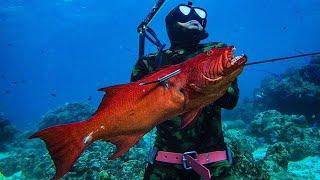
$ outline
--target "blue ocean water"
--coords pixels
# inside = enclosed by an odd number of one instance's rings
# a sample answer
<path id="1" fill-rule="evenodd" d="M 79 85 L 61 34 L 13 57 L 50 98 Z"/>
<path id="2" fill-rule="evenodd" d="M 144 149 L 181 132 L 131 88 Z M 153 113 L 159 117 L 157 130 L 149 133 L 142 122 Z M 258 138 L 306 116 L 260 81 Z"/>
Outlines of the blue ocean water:
<path id="1" fill-rule="evenodd" d="M 43 114 L 68 102 L 85 102 L 97 108 L 103 94 L 95 90 L 99 88 L 129 82 L 131 71 L 137 59 L 138 51 L 138 36 L 136 28 L 148 13 L 155 2 L 150 0 L 132 1 L 126 0 L 118 1 L 54 0 L 50 1 L 32 0 L 0 0 L 0 110 L 18 130 L 36 129 Z M 320 51 L 320 0 L 285 0 L 281 1 L 269 0 L 249 0 L 241 1 L 233 0 L 227 1 L 195 0 L 193 5 L 205 8 L 208 12 L 208 21 L 207 30 L 211 36 L 203 42 L 220 41 L 237 47 L 237 54 L 246 53 L 250 61 L 261 60 L 291 55 Z M 240 99 L 252 98 L 256 88 L 260 87 L 262 79 L 271 74 L 276 75 L 280 74 L 292 67 L 300 67 L 308 64 L 311 58 L 301 58 L 293 61 L 264 64 L 245 69 L 238 80 L 241 93 Z M 187 1 L 169 0 L 164 6 L 152 22 L 151 26 L 163 42 L 170 46 L 165 29 L 164 18 L 169 11 L 178 4 Z M 149 43 L 146 48 L 148 53 L 157 50 Z M 314 118 L 320 118 L 318 114 Z"/>
<path id="2" fill-rule="evenodd" d="M 136 28 L 153 6 L 155 1 L 115 1 L 111 2 L 72 0 L 60 0 L 47 2 L 38 0 L 24 1 L 11 1 L 1 0 L 0 5 L 0 57 L 1 67 L 0 72 L 3 77 L 0 81 L 0 107 L 18 128 L 32 127 L 42 114 L 50 109 L 66 102 L 91 100 L 91 104 L 97 105 L 102 95 L 96 89 L 110 85 L 128 82 L 132 68 L 137 58 L 138 44 Z M 208 12 L 208 25 L 207 29 L 211 36 L 205 41 L 219 41 L 236 46 L 239 54 L 245 52 L 249 57 L 249 61 L 311 52 L 319 50 L 320 44 L 318 33 L 320 29 L 320 2 L 316 0 L 301 1 L 297 0 L 287 1 L 273 1 L 269 0 L 257 1 L 211 1 L 194 1 L 195 5 L 205 7 Z M 267 74 L 247 68 L 240 79 L 241 97 L 250 96 L 253 89 L 257 87 L 261 78 Z M 164 23 L 164 18 L 170 9 L 183 1 L 169 0 L 154 19 L 151 25 L 158 34 L 159 38 L 169 45 Z M 281 72 L 291 66 L 298 66 L 307 62 L 307 59 L 290 62 L 284 62 L 261 65 L 254 68 L 277 73 Z M 154 50 L 153 46 L 148 46 L 149 52 Z"/>

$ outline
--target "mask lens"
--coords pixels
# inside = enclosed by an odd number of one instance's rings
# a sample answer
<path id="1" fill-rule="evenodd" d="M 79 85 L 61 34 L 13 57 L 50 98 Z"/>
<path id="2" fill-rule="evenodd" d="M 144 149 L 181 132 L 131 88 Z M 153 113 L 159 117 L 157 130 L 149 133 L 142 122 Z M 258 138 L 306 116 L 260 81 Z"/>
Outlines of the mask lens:
<path id="1" fill-rule="evenodd" d="M 187 6 L 180 6 L 179 9 L 181 12 L 182 13 L 185 15 L 189 15 L 190 11 L 191 13 L 191 8 Z"/>
<path id="2" fill-rule="evenodd" d="M 201 9 L 197 8 L 194 9 L 197 14 L 200 18 L 205 19 L 207 15 L 205 11 Z"/>

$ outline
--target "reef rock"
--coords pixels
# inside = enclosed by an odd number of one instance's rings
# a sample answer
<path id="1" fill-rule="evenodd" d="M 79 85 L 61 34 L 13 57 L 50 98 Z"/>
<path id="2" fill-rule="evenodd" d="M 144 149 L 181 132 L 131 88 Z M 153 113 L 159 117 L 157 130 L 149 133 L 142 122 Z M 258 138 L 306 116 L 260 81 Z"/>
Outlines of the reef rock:
<path id="1" fill-rule="evenodd" d="M 11 142 L 13 142 L 12 141 L 14 137 L 17 132 L 17 130 L 13 127 L 8 119 L 7 120 L 1 112 L 0 115 L 0 151 L 3 151 L 5 148 L 5 144 Z"/>
<path id="2" fill-rule="evenodd" d="M 307 128 L 302 130 L 304 131 L 303 135 L 299 138 L 297 138 L 292 141 L 287 143 L 287 149 L 289 153 L 289 160 L 295 161 L 300 160 L 306 157 L 320 155 L 320 130 L 318 129 L 311 128 Z"/>
<path id="3" fill-rule="evenodd" d="M 269 179 L 270 177 L 269 173 L 265 167 L 264 169 L 265 165 L 262 160 L 256 161 L 254 159 L 252 153 L 242 151 L 239 147 L 239 145 L 237 139 L 233 139 L 229 144 L 231 149 L 233 153 L 233 164 L 231 168 L 231 172 L 234 176 L 239 177 L 236 179 Z"/>
<path id="4" fill-rule="evenodd" d="M 22 147 L 15 144 L 10 146 L 10 151 L 8 154 L 8 156 L 0 161 L 0 170 L 6 177 L 11 176 L 18 172 L 22 172 L 26 179 L 49 179 L 54 173 L 54 168 L 51 164 L 51 159 L 45 155 L 46 151 L 42 144 L 38 141 L 29 141 L 26 139 L 24 139 L 24 143 L 21 143 Z"/>
<path id="5" fill-rule="evenodd" d="M 92 116 L 92 115 L 95 111 L 95 109 L 89 105 L 84 103 L 66 103 L 66 104 L 54 110 L 48 112 L 44 115 L 42 117 L 39 124 L 39 129 L 43 129 L 52 126 L 56 125 L 69 123 L 81 121 L 87 119 Z"/>
<path id="6" fill-rule="evenodd" d="M 290 162 L 288 168 L 288 172 L 290 172 L 292 176 L 291 175 L 292 179 L 319 179 L 320 169 L 320 158 L 319 156 L 315 156 L 313 157 L 309 157 L 302 159 L 304 160 L 294 162 Z"/>
<path id="7" fill-rule="evenodd" d="M 320 84 L 320 56 L 312 56 L 310 63 L 310 64 L 307 65 L 300 69 L 299 68 L 299 73 L 303 79 L 313 83 L 319 86 Z"/>
<path id="8" fill-rule="evenodd" d="M 260 104 L 255 104 L 252 99 L 251 101 L 249 98 L 245 98 L 240 102 L 238 104 L 234 109 L 230 110 L 224 110 L 222 111 L 223 115 L 223 119 L 229 121 L 241 120 L 247 124 L 251 122 L 254 118 L 257 113 L 262 112 L 260 111 L 265 109 L 261 107 L 258 107 L 262 105 Z"/>
<path id="9" fill-rule="evenodd" d="M 289 153 L 287 150 L 286 144 L 281 142 L 271 145 L 268 149 L 266 155 L 265 160 L 274 161 L 277 165 L 286 170 L 287 170 L 289 161 Z"/>
<path id="10" fill-rule="evenodd" d="M 247 152 L 252 153 L 259 144 L 256 138 L 250 136 L 246 130 L 231 129 L 226 131 L 225 130 L 224 136 L 225 134 L 225 142 L 228 144 L 234 142 L 232 141 L 237 141 L 237 148 L 243 152 Z"/>
<path id="11" fill-rule="evenodd" d="M 86 179 L 100 179 L 98 178 L 106 179 L 114 177 L 122 177 L 122 179 L 142 179 L 143 174 L 146 161 L 146 157 L 148 149 L 147 148 L 143 149 L 134 147 L 122 157 L 115 160 L 109 160 L 108 158 L 115 152 L 116 148 L 112 144 L 101 141 L 97 141 L 90 146 L 80 157 L 77 162 L 74 166 L 66 176 L 67 177 L 73 179 L 81 178 Z"/>
<path id="12" fill-rule="evenodd" d="M 115 146 L 110 143 L 101 141 L 97 141 L 90 146 L 80 157 L 71 170 L 63 179 L 119 179 L 142 179 L 148 152 L 150 146 L 142 146 L 144 143 L 135 146 L 122 157 L 115 160 L 111 160 L 107 159 L 116 151 Z M 10 150 L 5 157 L 0 160 L 0 172 L 2 172 L 4 176 L 8 177 L 13 175 L 16 173 L 21 171 L 25 178 L 21 179 L 49 179 L 53 177 L 55 170 L 53 163 L 47 151 L 43 142 L 39 140 L 26 140 L 30 134 L 29 132 L 19 136 L 18 136 L 14 142 L 10 144 Z M 144 138 L 150 139 L 153 135 L 149 135 Z"/>
<path id="13" fill-rule="evenodd" d="M 268 111 L 262 112 L 256 115 L 255 119 L 252 121 L 251 125 L 251 129 L 252 133 L 259 137 L 263 137 L 265 141 L 266 142 L 270 144 L 271 143 L 280 142 L 278 141 L 287 142 L 293 141 L 296 138 L 303 136 L 303 129 L 300 128 L 303 127 L 307 127 L 306 120 L 304 116 L 290 115 L 283 115 L 279 112 L 275 110 L 270 110 Z"/>
<path id="14" fill-rule="evenodd" d="M 115 146 L 110 143 L 99 141 L 94 143 L 83 153 L 70 171 L 64 178 L 69 179 L 142 179 L 149 149 L 153 145 L 154 137 L 154 130 L 143 137 L 141 141 L 123 156 L 114 160 L 107 159 L 116 151 Z M 40 140 L 26 140 L 30 136 L 30 132 L 18 134 L 12 143 L 10 143 L 10 150 L 0 161 L 0 172 L 2 172 L 4 176 L 9 177 L 18 172 L 22 172 L 25 177 L 24 179 L 50 179 L 55 174 L 55 169 L 52 161 L 45 147 L 44 143 Z M 40 128 L 44 128 L 52 125 L 68 123 L 88 118 L 95 111 L 88 104 L 73 103 L 71 104 L 67 104 L 55 110 L 49 112 L 44 115 L 42 119 Z"/>
<path id="15" fill-rule="evenodd" d="M 257 115 L 251 125 L 251 132 L 259 138 L 263 138 L 265 142 L 269 144 L 273 144 L 279 142 L 283 142 L 285 146 L 286 150 L 289 154 L 288 155 L 289 160 L 299 160 L 305 157 L 320 154 L 320 129 L 311 127 L 305 122 L 307 121 L 304 117 L 300 115 L 283 115 L 279 112 L 275 110 L 270 110 L 268 111 L 262 112 Z"/>
<path id="16" fill-rule="evenodd" d="M 276 109 L 282 113 L 291 114 L 299 114 L 303 115 L 307 118 L 310 123 L 314 123 L 314 121 L 318 121 L 320 117 L 320 69 L 319 56 L 314 57 L 308 65 L 298 68 L 292 68 L 288 70 L 284 73 L 277 77 L 268 77 L 263 80 L 261 84 L 261 89 L 256 90 L 255 97 L 255 104 L 265 107 L 265 109 Z"/>

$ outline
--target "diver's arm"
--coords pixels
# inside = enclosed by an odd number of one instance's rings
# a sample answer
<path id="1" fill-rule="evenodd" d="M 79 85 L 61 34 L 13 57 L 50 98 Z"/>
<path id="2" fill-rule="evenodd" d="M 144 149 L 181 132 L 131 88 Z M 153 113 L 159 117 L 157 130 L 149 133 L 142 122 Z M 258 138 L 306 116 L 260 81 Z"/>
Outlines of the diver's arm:
<path id="1" fill-rule="evenodd" d="M 145 57 L 140 58 L 135 65 L 132 71 L 131 78 L 131 82 L 133 82 L 141 79 L 152 71 L 152 69 L 149 65 L 148 63 L 150 59 L 149 58 L 144 56 Z"/>
<path id="2" fill-rule="evenodd" d="M 239 90 L 237 80 L 237 78 L 231 85 L 228 89 L 226 93 L 220 98 L 215 102 L 215 104 L 223 108 L 228 109 L 233 109 L 236 105 L 238 101 L 239 97 Z"/>

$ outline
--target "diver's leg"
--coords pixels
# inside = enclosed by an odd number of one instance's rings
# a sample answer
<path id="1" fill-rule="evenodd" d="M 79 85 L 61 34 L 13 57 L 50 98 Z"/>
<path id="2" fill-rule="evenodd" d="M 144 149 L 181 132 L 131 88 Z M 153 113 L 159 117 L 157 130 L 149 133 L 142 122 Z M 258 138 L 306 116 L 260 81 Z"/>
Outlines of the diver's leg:
<path id="1" fill-rule="evenodd" d="M 224 161 L 223 161 L 206 165 L 206 167 L 210 170 L 212 177 L 212 179 L 219 180 L 233 180 L 234 178 L 230 173 L 229 171 L 230 167 L 231 167 L 229 162 L 226 160 Z"/>
<path id="2" fill-rule="evenodd" d="M 186 179 L 186 175 L 184 171 L 185 170 L 179 169 L 181 168 L 176 168 L 177 165 L 159 162 L 154 162 L 154 164 L 152 164 L 148 163 L 147 167 L 146 167 L 144 175 L 144 180 L 182 180 Z"/>

